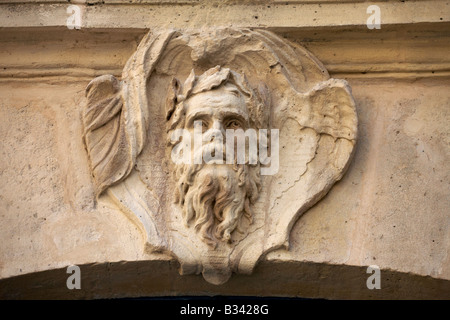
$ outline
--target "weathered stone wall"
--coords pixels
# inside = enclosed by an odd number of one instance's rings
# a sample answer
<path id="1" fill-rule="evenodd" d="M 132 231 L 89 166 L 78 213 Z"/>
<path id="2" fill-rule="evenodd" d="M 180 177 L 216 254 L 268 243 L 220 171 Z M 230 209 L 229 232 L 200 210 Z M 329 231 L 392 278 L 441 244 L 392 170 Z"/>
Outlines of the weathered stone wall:
<path id="1" fill-rule="evenodd" d="M 0 296 L 8 298 L 41 297 L 43 284 L 47 297 L 79 298 L 187 294 L 275 295 L 332 298 L 450 298 L 450 216 L 449 137 L 450 109 L 449 10 L 446 1 L 426 1 L 407 4 L 390 1 L 380 3 L 383 23 L 380 30 L 368 30 L 365 24 L 367 3 L 340 3 L 329 1 L 311 4 L 306 1 L 250 1 L 244 5 L 231 3 L 226 6 L 194 2 L 124 5 L 120 0 L 92 5 L 79 4 L 85 11 L 81 30 L 68 30 L 65 26 L 67 4 L 56 1 L 9 1 L 0 5 L 0 217 L 1 221 L 0 262 Z M 175 263 L 169 255 L 144 253 L 141 232 L 107 199 L 96 200 L 86 151 L 83 142 L 81 112 L 85 105 L 85 88 L 91 79 L 102 74 L 121 75 L 122 69 L 149 27 L 197 28 L 218 25 L 266 28 L 308 49 L 323 63 L 332 77 L 346 79 L 351 87 L 358 114 L 358 139 L 354 156 L 347 172 L 323 199 L 301 217 L 293 227 L 289 251 L 281 249 L 268 254 L 250 276 L 236 276 L 223 286 L 209 285 L 199 276 L 178 276 Z M 84 286 L 80 292 L 67 291 L 65 267 L 74 264 L 82 266 Z M 370 265 L 379 265 L 382 277 L 382 290 L 366 289 L 366 268 Z"/>

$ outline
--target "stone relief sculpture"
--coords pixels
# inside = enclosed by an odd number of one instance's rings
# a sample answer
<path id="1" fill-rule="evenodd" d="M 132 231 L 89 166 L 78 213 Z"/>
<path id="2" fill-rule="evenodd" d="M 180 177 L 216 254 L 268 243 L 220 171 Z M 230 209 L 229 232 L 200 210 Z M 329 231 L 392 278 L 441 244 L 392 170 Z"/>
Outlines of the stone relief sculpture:
<path id="1" fill-rule="evenodd" d="M 345 172 L 353 152 L 357 134 L 357 117 L 350 89 L 345 81 L 330 78 L 322 64 L 306 50 L 268 31 L 241 29 L 216 29 L 211 31 L 158 30 L 147 34 L 125 66 L 121 81 L 110 75 L 101 76 L 91 81 L 86 89 L 87 105 L 83 111 L 84 135 L 97 195 L 111 198 L 141 231 L 145 240 L 145 250 L 169 253 L 179 261 L 181 274 L 202 274 L 209 283 L 218 284 L 226 282 L 233 272 L 250 274 L 259 260 L 270 251 L 282 248 L 289 249 L 289 236 L 292 226 L 302 214 L 324 196 Z"/>
<path id="2" fill-rule="evenodd" d="M 182 216 L 187 226 L 193 219 L 195 227 L 200 233 L 203 240 L 215 248 L 220 241 L 230 242 L 232 233 L 238 225 L 243 215 L 251 221 L 252 216 L 251 207 L 258 198 L 261 184 L 258 162 L 251 164 L 247 161 L 240 164 L 237 161 L 237 155 L 234 151 L 230 162 L 226 162 L 225 130 L 249 129 L 250 124 L 255 125 L 257 111 L 264 112 L 263 103 L 256 100 L 256 96 L 240 76 L 229 69 L 218 66 L 207 71 L 197 78 L 193 71 L 181 88 L 175 78 L 173 93 L 169 101 L 167 114 L 169 139 L 176 127 L 188 130 L 189 135 L 187 139 L 193 139 L 195 122 L 200 121 L 201 133 L 205 132 L 205 136 L 200 138 L 202 143 L 199 148 L 186 148 L 192 152 L 185 163 L 175 164 L 175 202 L 182 207 Z M 204 158 L 205 148 L 209 153 L 220 154 L 220 158 L 212 157 Z M 177 143 L 175 147 L 183 142 L 170 138 L 170 144 Z M 195 156 L 199 157 L 197 163 L 193 163 Z"/>

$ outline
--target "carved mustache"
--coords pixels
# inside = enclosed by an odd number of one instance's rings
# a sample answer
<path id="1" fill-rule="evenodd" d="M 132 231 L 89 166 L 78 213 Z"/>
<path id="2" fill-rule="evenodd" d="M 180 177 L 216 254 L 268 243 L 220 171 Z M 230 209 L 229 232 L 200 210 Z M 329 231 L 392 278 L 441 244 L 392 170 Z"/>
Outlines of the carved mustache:
<path id="1" fill-rule="evenodd" d="M 202 164 L 204 160 L 205 163 L 215 163 L 213 162 L 221 159 L 222 163 L 226 163 L 226 148 L 225 144 L 220 141 L 214 141 L 207 144 L 203 144 L 201 148 L 196 149 L 198 150 L 194 150 L 194 159 L 203 159 Z"/>
<path id="2" fill-rule="evenodd" d="M 193 159 L 195 164 L 204 164 L 202 163 L 211 164 L 230 164 L 237 165 L 240 160 L 239 164 L 249 164 L 249 159 L 252 155 L 248 153 L 247 147 L 244 152 L 245 152 L 244 158 L 238 158 L 238 148 L 232 147 L 233 152 L 229 155 L 227 160 L 227 144 L 220 141 L 213 141 L 207 144 L 203 144 L 201 148 L 194 149 L 193 154 Z"/>

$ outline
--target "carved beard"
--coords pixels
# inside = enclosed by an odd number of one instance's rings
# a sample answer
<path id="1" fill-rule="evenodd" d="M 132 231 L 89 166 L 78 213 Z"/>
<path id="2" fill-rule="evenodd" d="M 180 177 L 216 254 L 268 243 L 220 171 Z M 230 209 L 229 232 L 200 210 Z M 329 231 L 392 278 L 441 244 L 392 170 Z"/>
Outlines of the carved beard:
<path id="1" fill-rule="evenodd" d="M 174 201 L 182 206 L 183 218 L 187 226 L 194 222 L 194 227 L 201 237 L 207 244 L 215 247 L 218 241 L 231 242 L 231 233 L 236 229 L 240 232 L 244 232 L 238 227 L 243 216 L 252 222 L 252 212 L 251 207 L 259 196 L 260 186 L 259 164 L 255 165 L 221 164 L 196 164 L 192 165 L 178 164 L 175 173 L 177 181 L 177 189 Z M 212 143 L 202 146 L 206 148 L 211 147 Z"/>

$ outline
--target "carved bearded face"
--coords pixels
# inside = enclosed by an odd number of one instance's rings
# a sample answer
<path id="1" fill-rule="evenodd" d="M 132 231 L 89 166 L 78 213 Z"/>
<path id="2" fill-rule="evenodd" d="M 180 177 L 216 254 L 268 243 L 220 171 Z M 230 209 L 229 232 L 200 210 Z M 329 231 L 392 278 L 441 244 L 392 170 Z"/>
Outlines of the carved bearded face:
<path id="1" fill-rule="evenodd" d="M 248 106 L 249 99 L 239 86 L 229 81 L 222 81 L 218 86 L 204 90 L 189 97 L 176 106 L 179 118 L 177 125 L 171 128 L 182 128 L 188 130 L 194 138 L 194 130 L 202 133 L 202 142 L 201 147 L 192 142 L 192 158 L 206 153 L 212 155 L 213 159 L 202 157 L 202 164 L 176 164 L 174 175 L 176 185 L 175 202 L 182 207 L 183 219 L 187 226 L 195 228 L 199 235 L 207 244 L 215 246 L 218 241 L 229 242 L 232 234 L 235 230 L 243 232 L 239 227 L 245 218 L 250 222 L 252 218 L 251 206 L 258 198 L 260 186 L 259 163 L 255 165 L 233 163 L 227 164 L 225 160 L 226 150 L 226 130 L 231 129 L 235 130 L 240 129 L 245 130 L 251 127 Z M 219 150 L 222 156 L 220 163 L 214 153 Z"/>

